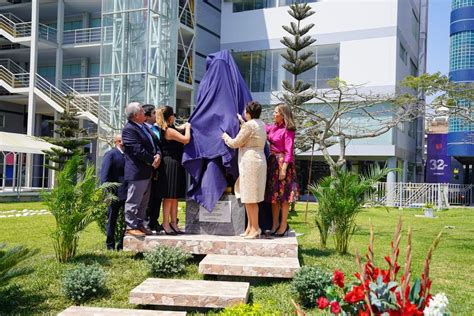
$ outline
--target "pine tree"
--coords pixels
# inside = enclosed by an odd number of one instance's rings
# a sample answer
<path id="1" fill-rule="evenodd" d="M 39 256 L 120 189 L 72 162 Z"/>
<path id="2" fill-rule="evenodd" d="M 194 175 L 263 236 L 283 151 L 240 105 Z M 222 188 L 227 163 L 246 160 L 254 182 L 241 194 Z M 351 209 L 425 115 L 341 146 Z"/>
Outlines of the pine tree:
<path id="1" fill-rule="evenodd" d="M 70 108 L 70 98 L 68 98 L 68 102 L 64 111 L 61 115 L 61 119 L 54 121 L 55 127 L 54 131 L 59 137 L 40 137 L 44 140 L 54 145 L 61 147 L 62 148 L 53 148 L 43 151 L 49 161 L 48 168 L 58 171 L 62 170 L 66 161 L 70 159 L 73 155 L 78 155 L 82 157 L 85 164 L 85 155 L 83 147 L 91 142 L 91 138 L 87 136 L 87 131 L 83 128 L 79 128 L 79 120 L 76 111 Z"/>
<path id="2" fill-rule="evenodd" d="M 313 93 L 310 91 L 311 85 L 298 79 L 298 75 L 315 67 L 318 63 L 312 57 L 314 53 L 312 50 L 304 50 L 317 40 L 306 34 L 314 27 L 313 23 L 303 26 L 302 21 L 315 13 L 307 3 L 300 4 L 296 3 L 291 5 L 288 12 L 297 22 L 291 22 L 289 26 L 281 26 L 285 31 L 292 35 L 292 37 L 284 36 L 281 43 L 288 48 L 281 56 L 287 61 L 282 67 L 293 75 L 292 82 L 285 80 L 281 83 L 284 89 L 282 100 L 290 106 L 293 111 L 298 110 L 298 107 L 313 98 Z"/>

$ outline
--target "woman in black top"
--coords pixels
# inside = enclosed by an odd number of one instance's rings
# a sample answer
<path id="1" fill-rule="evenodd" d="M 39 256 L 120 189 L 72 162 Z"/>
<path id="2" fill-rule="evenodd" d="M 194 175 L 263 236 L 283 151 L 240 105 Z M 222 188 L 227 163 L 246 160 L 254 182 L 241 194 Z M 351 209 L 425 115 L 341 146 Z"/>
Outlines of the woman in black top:
<path id="1" fill-rule="evenodd" d="M 185 171 L 181 164 L 184 145 L 189 143 L 191 135 L 191 125 L 187 123 L 177 127 L 174 126 L 175 120 L 175 114 L 172 107 L 168 106 L 164 106 L 157 111 L 157 123 L 161 130 L 161 145 L 162 161 L 160 166 L 158 180 L 162 198 L 163 198 L 163 229 L 167 235 L 174 235 L 182 233 L 179 229 L 177 223 L 178 199 L 185 197 L 186 181 Z"/>

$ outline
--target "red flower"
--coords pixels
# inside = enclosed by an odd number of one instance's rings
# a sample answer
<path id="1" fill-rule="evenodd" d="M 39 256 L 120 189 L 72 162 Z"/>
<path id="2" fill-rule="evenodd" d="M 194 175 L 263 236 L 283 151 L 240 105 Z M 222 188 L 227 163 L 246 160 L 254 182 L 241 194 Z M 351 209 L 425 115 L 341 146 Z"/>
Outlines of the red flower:
<path id="1" fill-rule="evenodd" d="M 364 290 L 364 286 L 362 285 L 358 285 L 360 286 L 354 286 L 351 291 L 346 294 L 343 300 L 349 303 L 355 303 L 364 300 L 365 296 Z"/>
<path id="2" fill-rule="evenodd" d="M 344 288 L 344 273 L 338 270 L 335 270 L 333 276 L 333 283 L 341 288 Z"/>
<path id="3" fill-rule="evenodd" d="M 334 301 L 330 303 L 331 307 L 331 313 L 336 314 L 336 315 L 340 313 L 341 312 L 341 308 L 339 302 L 335 301 Z"/>
<path id="4" fill-rule="evenodd" d="M 413 304 L 410 302 L 406 302 L 405 306 L 403 306 L 402 311 L 402 315 L 411 316 L 423 316 L 423 312 L 418 310 L 417 305 Z"/>
<path id="5" fill-rule="evenodd" d="M 326 297 L 322 296 L 317 299 L 317 303 L 318 309 L 326 309 L 329 305 L 330 304 L 328 300 L 327 301 Z"/>

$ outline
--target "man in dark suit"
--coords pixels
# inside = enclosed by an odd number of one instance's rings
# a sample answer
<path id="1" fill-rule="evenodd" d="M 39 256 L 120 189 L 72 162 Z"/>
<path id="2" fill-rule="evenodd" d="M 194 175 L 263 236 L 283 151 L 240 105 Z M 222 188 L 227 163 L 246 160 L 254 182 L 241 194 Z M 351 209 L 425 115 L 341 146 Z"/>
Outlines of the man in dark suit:
<path id="1" fill-rule="evenodd" d="M 125 170 L 124 177 L 128 184 L 127 199 L 125 205 L 125 220 L 127 227 L 127 234 L 140 237 L 153 233 L 149 228 L 145 227 L 146 211 L 148 205 L 151 188 L 151 181 L 153 170 L 158 168 L 161 161 L 161 153 L 159 147 L 155 145 L 152 134 L 153 133 L 144 123 L 146 118 L 142 106 L 137 102 L 133 102 L 126 106 L 125 111 L 128 121 L 122 131 L 122 139 L 124 147 L 125 157 Z"/>
<path id="2" fill-rule="evenodd" d="M 115 234 L 118 217 L 122 208 L 124 207 L 127 196 L 127 185 L 124 179 L 124 171 L 125 159 L 123 149 L 122 138 L 120 134 L 117 134 L 114 139 L 115 148 L 111 149 L 104 155 L 100 175 L 101 183 L 110 182 L 120 183 L 120 186 L 112 192 L 117 196 L 118 200 L 113 201 L 108 208 L 108 218 L 106 226 L 106 245 L 108 250 L 119 250 L 123 249 L 123 231 L 116 245 Z"/>
<path id="3" fill-rule="evenodd" d="M 160 210 L 161 205 L 162 201 L 158 178 L 159 176 L 158 170 L 155 170 L 153 174 L 152 180 L 150 197 L 148 206 L 147 211 L 147 215 L 148 227 L 153 231 L 159 233 L 162 229 L 161 225 L 158 222 Z M 160 128 L 156 124 L 156 107 L 151 104 L 145 104 L 141 107 L 143 107 L 145 114 L 146 119 L 144 124 L 153 132 L 152 135 L 155 142 L 155 145 L 161 148 L 160 137 Z"/>

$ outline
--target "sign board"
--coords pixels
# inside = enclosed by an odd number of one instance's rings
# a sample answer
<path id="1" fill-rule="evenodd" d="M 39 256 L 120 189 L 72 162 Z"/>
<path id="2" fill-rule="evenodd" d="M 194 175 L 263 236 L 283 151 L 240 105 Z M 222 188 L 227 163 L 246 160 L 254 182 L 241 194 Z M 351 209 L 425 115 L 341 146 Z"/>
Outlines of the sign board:
<path id="1" fill-rule="evenodd" d="M 427 150 L 426 173 L 426 183 L 450 183 L 452 178 L 451 163 L 451 158 L 447 154 L 447 134 L 427 134 Z"/>
<path id="2" fill-rule="evenodd" d="M 231 223 L 231 201 L 218 201 L 214 209 L 210 212 L 201 206 L 199 208 L 199 221 L 202 222 Z"/>

